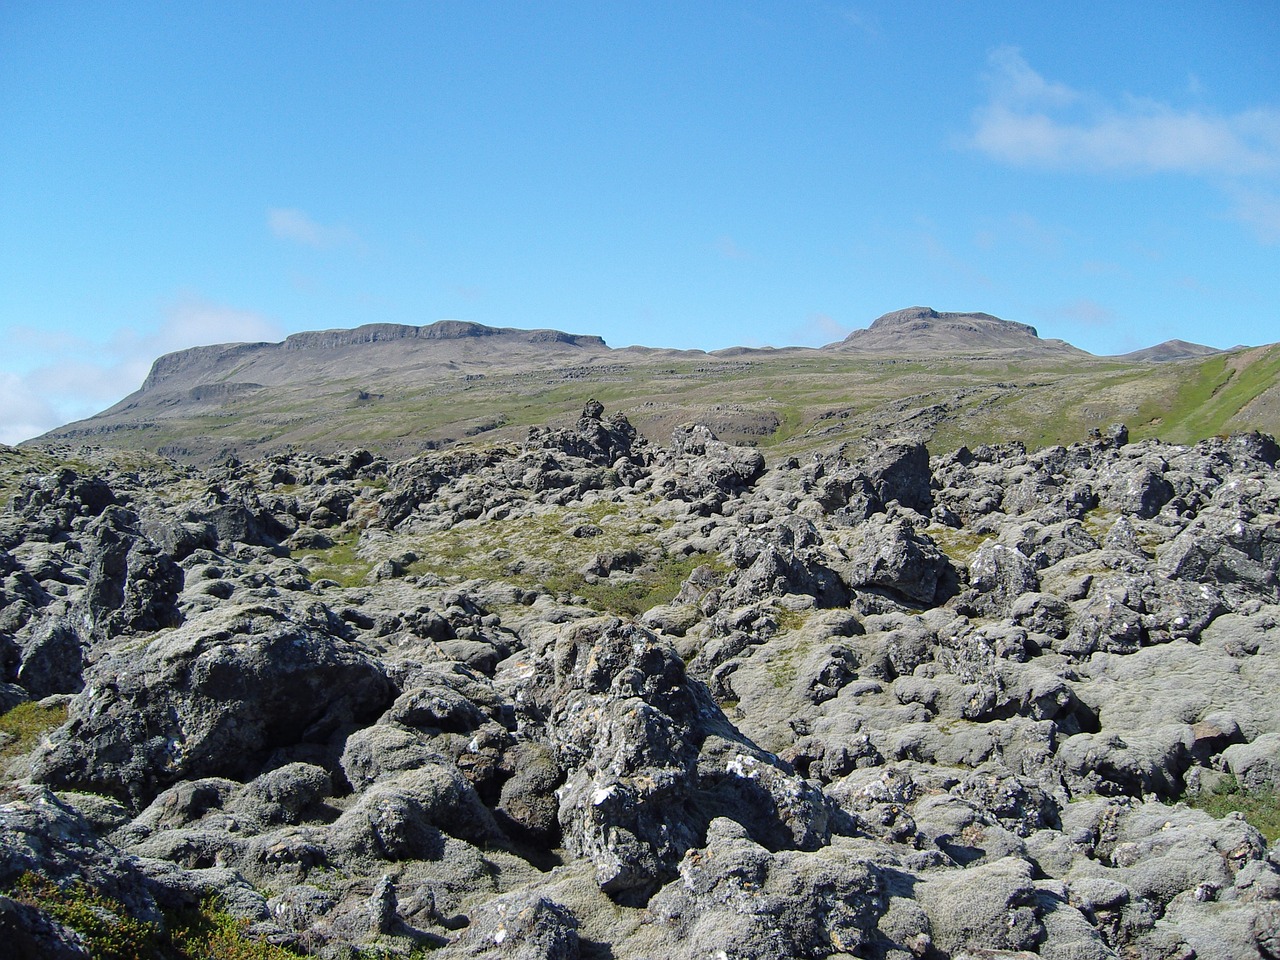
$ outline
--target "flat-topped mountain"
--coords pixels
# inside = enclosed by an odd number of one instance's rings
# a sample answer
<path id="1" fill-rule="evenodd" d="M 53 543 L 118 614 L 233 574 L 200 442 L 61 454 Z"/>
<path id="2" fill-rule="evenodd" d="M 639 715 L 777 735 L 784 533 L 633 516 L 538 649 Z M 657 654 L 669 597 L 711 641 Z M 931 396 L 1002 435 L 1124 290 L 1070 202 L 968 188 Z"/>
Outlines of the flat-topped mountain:
<path id="1" fill-rule="evenodd" d="M 601 337 L 570 334 L 555 330 L 500 328 L 456 320 L 443 320 L 429 325 L 369 324 L 355 328 L 305 332 L 292 335 L 278 343 L 241 343 L 196 347 L 159 357 L 139 391 L 120 402 L 125 406 L 146 394 L 175 387 L 184 391 L 208 381 L 246 383 L 258 386 L 322 377 L 341 378 L 389 363 L 406 374 L 463 363 L 514 369 L 528 363 L 609 351 Z"/>
<path id="2" fill-rule="evenodd" d="M 885 314 L 875 320 L 868 329 L 855 330 L 838 344 L 831 345 L 831 349 L 909 356 L 944 353 L 965 355 L 998 353 L 1024 355 L 1055 353 L 1081 356 L 1084 352 L 1059 339 L 1042 340 L 1033 326 L 977 312 L 940 312 L 928 307 L 917 306 Z"/>
<path id="3" fill-rule="evenodd" d="M 948 444 L 1018 439 L 1032 446 L 1056 443 L 1114 421 L 1128 421 L 1135 435 L 1182 441 L 1250 427 L 1280 433 L 1280 347 L 1198 355 L 1194 345 L 1167 344 L 1124 357 L 1095 357 L 1061 340 L 1041 338 L 1032 326 L 977 312 L 944 312 L 921 306 L 886 314 L 839 342 L 820 348 L 677 350 L 638 346 L 611 348 L 599 336 L 487 326 L 453 319 L 422 326 L 383 324 L 296 334 L 279 343 L 240 343 L 197 347 L 159 357 L 141 388 L 100 414 L 52 431 L 34 443 L 57 441 L 149 450 L 200 464 L 304 449 L 330 452 L 361 447 L 386 456 L 404 456 L 470 439 L 514 441 L 594 396 L 627 415 L 643 437 L 664 442 L 679 423 L 703 421 L 726 440 L 799 453 L 842 438 L 907 434 Z"/>

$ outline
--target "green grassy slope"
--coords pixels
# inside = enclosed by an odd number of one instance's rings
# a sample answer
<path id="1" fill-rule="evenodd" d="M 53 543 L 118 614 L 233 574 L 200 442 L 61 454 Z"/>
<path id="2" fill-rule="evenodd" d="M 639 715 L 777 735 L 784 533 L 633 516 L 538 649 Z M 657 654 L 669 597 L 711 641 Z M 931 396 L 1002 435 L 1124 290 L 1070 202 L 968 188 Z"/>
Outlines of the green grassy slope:
<path id="1" fill-rule="evenodd" d="M 521 439 L 531 426 L 571 422 L 589 397 L 602 401 L 609 412 L 623 411 L 643 434 L 662 442 L 677 423 L 699 419 L 730 442 L 759 444 L 773 455 L 787 455 L 869 435 L 914 434 L 938 449 L 1017 439 L 1032 447 L 1074 441 L 1114 421 L 1129 424 L 1132 435 L 1184 442 L 1245 428 L 1280 433 L 1280 345 L 1199 359 L 1160 364 L 1101 358 L 1026 358 L 888 359 L 820 351 L 761 352 L 732 356 L 630 356 L 564 371 L 551 368 L 469 378 L 459 374 L 413 381 L 390 371 L 342 380 L 265 389 L 195 404 L 121 412 L 84 421 L 61 433 L 65 441 L 158 452 L 197 462 L 268 454 L 288 449 L 340 450 L 361 446 L 392 457 L 408 456 L 430 446 L 472 439 Z"/>

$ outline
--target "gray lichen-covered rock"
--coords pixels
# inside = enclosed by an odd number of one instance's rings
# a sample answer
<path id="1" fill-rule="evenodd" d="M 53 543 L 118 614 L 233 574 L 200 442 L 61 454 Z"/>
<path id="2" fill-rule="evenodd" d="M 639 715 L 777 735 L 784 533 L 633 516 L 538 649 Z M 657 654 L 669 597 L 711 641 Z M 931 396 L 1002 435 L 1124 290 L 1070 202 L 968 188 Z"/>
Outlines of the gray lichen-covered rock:
<path id="1" fill-rule="evenodd" d="M 772 757 L 733 732 L 703 686 L 688 677 L 672 646 L 636 625 L 605 619 L 572 625 L 534 659 L 516 661 L 500 681 L 515 690 L 525 713 L 525 732 L 546 737 L 567 777 L 557 792 L 560 826 L 566 847 L 595 863 L 600 887 L 612 896 L 641 901 L 672 875 L 685 851 L 701 844 L 708 820 L 722 810 L 755 830 L 770 844 L 814 846 L 830 836 L 826 801 Z"/>
<path id="2" fill-rule="evenodd" d="M 1019 857 L 1009 857 L 935 878 L 920 886 L 919 897 L 930 921 L 934 945 L 953 956 L 967 950 L 994 949 L 1015 951 L 1036 949 L 1046 938 L 1042 906 L 1034 883 L 1032 865 Z"/>
<path id="3" fill-rule="evenodd" d="M 1277 588 L 1280 447 L 1258 435 L 1177 446 L 1130 438 L 1118 425 L 1070 447 L 982 446 L 932 458 L 916 441 L 880 440 L 774 461 L 689 424 L 666 447 L 644 443 L 626 420 L 589 401 L 569 426 L 532 430 L 524 443 L 474 443 L 389 464 L 361 451 L 333 457 L 298 452 L 201 471 L 173 466 L 42 472 L 26 477 L 0 523 L 0 708 L 20 707 L 0 734 L 7 784 L 0 785 L 0 922 L 8 942 L 76 956 L 77 936 L 44 911 L 3 898 L 18 871 L 97 884 L 139 915 L 195 906 L 214 893 L 251 936 L 324 957 L 437 949 L 443 956 L 837 958 L 1260 958 L 1280 956 L 1280 857 L 1239 813 L 1216 819 L 1185 804 L 1275 791 L 1280 730 L 1280 606 Z"/>
<path id="4" fill-rule="evenodd" d="M 565 907 L 544 897 L 526 894 L 496 898 L 488 903 L 474 916 L 465 931 L 440 955 L 444 957 L 509 957 L 515 960 L 577 960 L 581 955 L 577 921 Z"/>
<path id="5" fill-rule="evenodd" d="M 220 775 L 241 779 L 257 774 L 274 751 L 294 749 L 303 744 L 322 745 L 338 732 L 376 717 L 390 704 L 395 691 L 374 659 L 329 631 L 324 622 L 308 616 L 296 618 L 273 608 L 250 606 L 189 623 L 141 648 L 119 650 L 95 665 L 85 690 L 72 702 L 67 732 L 36 760 L 36 777 L 48 784 L 96 790 L 142 802 L 151 798 L 166 784 L 193 777 Z"/>
<path id="6" fill-rule="evenodd" d="M 815 853 L 789 852 L 773 854 L 747 837 L 738 824 L 717 819 L 709 827 L 706 848 L 688 850 L 680 864 L 679 875 L 650 901 L 649 909 L 659 923 L 669 930 L 678 946 L 673 956 L 693 958 L 724 951 L 725 955 L 782 960 L 786 958 L 866 953 L 876 942 L 877 923 L 888 907 L 886 880 L 878 865 L 836 845 Z"/>

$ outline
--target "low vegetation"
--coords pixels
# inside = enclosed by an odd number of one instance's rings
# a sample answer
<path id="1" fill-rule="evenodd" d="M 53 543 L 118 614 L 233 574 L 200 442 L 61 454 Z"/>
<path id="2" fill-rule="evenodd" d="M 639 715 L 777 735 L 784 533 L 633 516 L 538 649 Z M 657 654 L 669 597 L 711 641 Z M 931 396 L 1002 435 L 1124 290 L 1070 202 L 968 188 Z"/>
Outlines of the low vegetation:
<path id="1" fill-rule="evenodd" d="M 0 716 L 0 762 L 28 753 L 37 746 L 42 735 L 66 722 L 68 712 L 66 705 L 44 706 L 37 702 L 31 701 L 18 705 Z"/>
<path id="2" fill-rule="evenodd" d="M 956 529 L 937 524 L 933 524 L 925 531 L 943 553 L 956 564 L 966 567 L 973 556 L 982 545 L 995 537 L 995 533 L 976 533 L 966 529 Z"/>
<path id="3" fill-rule="evenodd" d="M 130 915 L 125 905 L 82 881 L 61 885 L 37 873 L 24 872 L 5 893 L 13 901 L 38 910 L 77 935 L 92 960 L 296 960 L 301 954 L 248 935 L 249 922 L 230 915 L 213 896 L 195 908 L 165 911 L 162 923 L 144 921 Z M 407 953 L 372 949 L 350 954 L 351 960 L 424 960 L 430 949 L 421 946 Z"/>
<path id="4" fill-rule="evenodd" d="M 57 922 L 79 934 L 93 960 L 156 960 L 175 956 L 161 952 L 161 930 L 154 924 L 140 921 L 130 916 L 121 904 L 80 881 L 62 888 L 39 874 L 27 872 L 20 877 L 9 895 L 16 902 L 40 910 Z"/>
<path id="5" fill-rule="evenodd" d="M 359 551 L 359 531 L 352 531 L 327 548 L 302 551 L 295 557 L 307 570 L 311 581 L 326 579 L 333 581 L 344 587 L 356 587 L 364 583 L 375 563 L 360 556 Z"/>
<path id="6" fill-rule="evenodd" d="M 548 579 L 545 584 L 554 591 L 582 596 L 590 606 L 602 612 L 634 617 L 658 605 L 669 603 L 676 597 L 685 581 L 699 565 L 708 565 L 719 570 L 722 565 L 718 558 L 705 554 L 694 554 L 683 558 L 665 556 L 649 570 L 633 576 L 600 578 L 591 581 L 577 572 L 568 572 Z"/>
<path id="7" fill-rule="evenodd" d="M 1280 838 L 1280 795 L 1270 791 L 1255 791 L 1244 788 L 1234 776 L 1228 775 L 1209 790 L 1190 798 L 1189 803 L 1218 819 L 1237 811 L 1271 843 Z"/>
<path id="8" fill-rule="evenodd" d="M 212 900 L 207 900 L 197 909 L 167 912 L 163 925 L 133 918 L 122 904 L 81 881 L 62 886 L 38 874 L 28 872 L 21 875 L 8 894 L 15 902 L 38 909 L 79 936 L 92 960 L 294 960 L 299 955 L 266 942 L 257 941 L 245 936 L 248 924 L 229 915 Z"/>

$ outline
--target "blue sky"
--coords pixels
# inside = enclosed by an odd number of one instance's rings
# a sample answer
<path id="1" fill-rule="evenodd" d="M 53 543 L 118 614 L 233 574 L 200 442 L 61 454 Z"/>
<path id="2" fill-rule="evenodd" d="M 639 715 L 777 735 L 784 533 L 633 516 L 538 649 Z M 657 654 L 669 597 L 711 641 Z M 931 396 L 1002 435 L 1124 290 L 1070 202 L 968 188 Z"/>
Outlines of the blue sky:
<path id="1" fill-rule="evenodd" d="M 1280 4 L 1258 2 L 1060 3 L 700 2 L 195 2 L 3 0 L 0 12 L 0 441 L 13 442 L 106 407 L 137 387 L 158 354 L 201 343 L 279 339 L 294 331 L 384 322 L 423 324 L 446 318 L 599 334 L 614 346 L 821 345 L 909 304 L 994 313 L 1098 353 L 1120 353 L 1174 337 L 1225 347 L 1280 339 Z"/>

